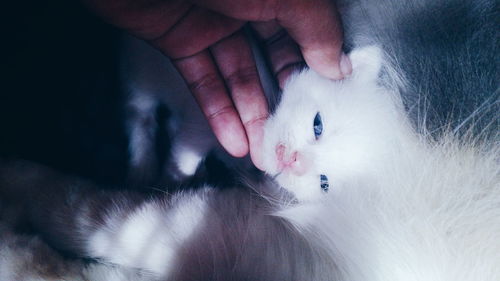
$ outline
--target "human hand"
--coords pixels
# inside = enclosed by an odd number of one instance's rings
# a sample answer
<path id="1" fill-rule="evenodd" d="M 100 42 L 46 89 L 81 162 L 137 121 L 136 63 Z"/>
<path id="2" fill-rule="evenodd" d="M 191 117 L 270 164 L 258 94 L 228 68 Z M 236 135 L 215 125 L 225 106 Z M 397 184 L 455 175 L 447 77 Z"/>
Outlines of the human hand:
<path id="1" fill-rule="evenodd" d="M 268 115 L 268 109 L 250 47 L 240 29 L 245 24 L 249 22 L 266 44 L 266 48 L 275 74 L 281 87 L 292 70 L 305 61 L 309 66 L 324 76 L 333 79 L 341 79 L 352 71 L 349 59 L 341 52 L 342 40 L 342 30 L 334 4 L 329 0 L 253 0 L 88 0 L 84 0 L 93 11 L 111 23 L 148 42 L 170 58 L 184 78 L 202 110 L 221 145 L 233 156 L 242 157 L 250 151 L 252 160 L 257 167 L 261 167 L 261 147 L 263 135 L 263 125 Z"/>

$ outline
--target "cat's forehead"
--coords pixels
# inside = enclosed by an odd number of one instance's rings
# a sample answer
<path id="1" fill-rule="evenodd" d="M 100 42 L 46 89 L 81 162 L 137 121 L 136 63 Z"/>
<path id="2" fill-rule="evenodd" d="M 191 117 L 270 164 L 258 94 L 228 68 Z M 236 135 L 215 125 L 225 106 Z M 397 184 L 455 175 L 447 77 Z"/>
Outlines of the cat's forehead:
<path id="1" fill-rule="evenodd" d="M 328 91 L 334 90 L 335 86 L 338 86 L 330 80 L 321 76 L 312 70 L 303 70 L 302 72 L 298 73 L 291 77 L 289 81 L 286 85 L 284 91 L 284 96 L 297 99 L 308 99 L 323 98 Z"/>
<path id="2" fill-rule="evenodd" d="M 314 110 L 314 113 L 319 110 L 319 107 L 328 102 L 329 97 L 328 93 L 333 90 L 330 83 L 312 71 L 306 70 L 301 73 L 291 77 L 284 89 L 279 108 L 278 106 L 277 114 L 292 114 L 287 118 L 297 118 L 304 117 L 304 113 L 310 115 Z"/>

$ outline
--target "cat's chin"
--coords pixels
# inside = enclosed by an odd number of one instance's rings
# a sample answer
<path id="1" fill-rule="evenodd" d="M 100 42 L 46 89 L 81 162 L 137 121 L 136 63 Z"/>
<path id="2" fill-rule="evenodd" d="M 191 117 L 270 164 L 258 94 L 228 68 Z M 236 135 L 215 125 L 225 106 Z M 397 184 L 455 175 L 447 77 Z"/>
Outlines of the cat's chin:
<path id="1" fill-rule="evenodd" d="M 318 201 L 323 199 L 327 196 L 327 192 L 321 189 L 320 185 L 315 177 L 303 176 L 299 177 L 293 176 L 286 174 L 279 174 L 275 179 L 279 186 L 293 194 L 296 199 L 301 202 L 309 202 Z"/>

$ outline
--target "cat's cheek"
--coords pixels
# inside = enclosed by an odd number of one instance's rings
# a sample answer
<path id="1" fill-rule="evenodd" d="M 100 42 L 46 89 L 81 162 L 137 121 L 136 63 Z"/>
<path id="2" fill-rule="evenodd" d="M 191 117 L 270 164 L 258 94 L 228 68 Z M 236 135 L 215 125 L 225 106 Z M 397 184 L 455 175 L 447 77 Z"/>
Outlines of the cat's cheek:
<path id="1" fill-rule="evenodd" d="M 270 156 L 266 149 L 264 149 L 262 155 L 262 163 L 264 171 L 268 174 L 272 176 L 276 175 L 278 173 L 276 161 Z"/>
<path id="2" fill-rule="evenodd" d="M 320 200 L 326 196 L 326 194 L 321 188 L 320 183 L 317 177 L 305 175 L 306 176 L 298 176 L 286 175 L 282 174 L 276 178 L 279 185 L 293 194 L 299 201 L 304 202 L 308 202 Z"/>
<path id="3" fill-rule="evenodd" d="M 279 171 L 278 170 L 278 165 L 274 148 L 275 147 L 274 142 L 273 142 L 269 139 L 264 139 L 264 142 L 261 157 L 262 165 L 265 172 L 272 176 L 276 175 Z"/>

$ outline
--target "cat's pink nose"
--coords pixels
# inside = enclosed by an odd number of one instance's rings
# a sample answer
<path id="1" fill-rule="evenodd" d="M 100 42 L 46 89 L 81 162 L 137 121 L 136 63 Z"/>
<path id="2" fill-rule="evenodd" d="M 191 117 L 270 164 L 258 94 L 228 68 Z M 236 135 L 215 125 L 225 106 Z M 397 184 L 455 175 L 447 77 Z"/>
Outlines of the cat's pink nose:
<path id="1" fill-rule="evenodd" d="M 276 148 L 276 154 L 278 165 L 278 170 L 281 171 L 288 170 L 297 175 L 301 175 L 305 173 L 305 169 L 306 167 L 301 159 L 302 158 L 297 151 L 287 152 L 286 146 L 279 144 Z"/>

